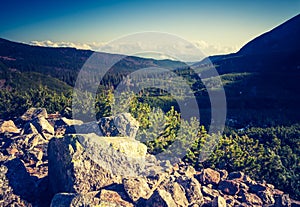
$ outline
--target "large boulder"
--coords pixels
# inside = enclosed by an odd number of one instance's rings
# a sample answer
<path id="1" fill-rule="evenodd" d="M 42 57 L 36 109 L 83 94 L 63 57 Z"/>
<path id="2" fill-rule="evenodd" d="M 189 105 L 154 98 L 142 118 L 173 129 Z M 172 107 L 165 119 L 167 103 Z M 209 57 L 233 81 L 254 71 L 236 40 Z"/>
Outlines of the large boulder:
<path id="1" fill-rule="evenodd" d="M 49 177 L 51 188 L 54 193 L 62 192 L 85 193 L 116 183 L 122 183 L 121 175 L 135 176 L 143 170 L 145 156 L 147 149 L 145 145 L 135 140 L 123 138 L 124 137 L 100 137 L 94 134 L 87 134 L 85 135 L 67 135 L 62 138 L 53 138 L 49 143 L 48 147 L 49 169 Z"/>
<path id="2" fill-rule="evenodd" d="M 10 121 L 4 121 L 1 123 L 0 124 L 0 134 L 8 133 L 11 134 L 16 134 L 20 133 L 20 130 L 17 128 L 12 120 L 8 120 Z"/>

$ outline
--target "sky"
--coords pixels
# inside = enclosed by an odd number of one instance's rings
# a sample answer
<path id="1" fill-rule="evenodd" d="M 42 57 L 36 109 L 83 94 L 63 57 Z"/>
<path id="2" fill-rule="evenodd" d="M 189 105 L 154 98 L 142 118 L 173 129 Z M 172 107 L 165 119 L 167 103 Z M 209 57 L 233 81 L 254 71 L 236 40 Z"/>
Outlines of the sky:
<path id="1" fill-rule="evenodd" d="M 68 46 L 95 50 L 106 43 L 127 35 L 151 31 L 167 33 L 178 36 L 193 43 L 208 55 L 223 54 L 237 51 L 246 43 L 257 36 L 275 27 L 298 14 L 300 10 L 300 0 L 283 1 L 279 0 L 265 1 L 260 0 L 246 1 L 217 1 L 185 0 L 187 1 L 153 0 L 149 1 L 135 0 L 122 1 L 118 0 L 87 0 L 83 1 L 71 0 L 53 0 L 49 1 L 33 0 L 2 0 L 0 14 L 0 37 L 14 41 L 47 46 Z"/>

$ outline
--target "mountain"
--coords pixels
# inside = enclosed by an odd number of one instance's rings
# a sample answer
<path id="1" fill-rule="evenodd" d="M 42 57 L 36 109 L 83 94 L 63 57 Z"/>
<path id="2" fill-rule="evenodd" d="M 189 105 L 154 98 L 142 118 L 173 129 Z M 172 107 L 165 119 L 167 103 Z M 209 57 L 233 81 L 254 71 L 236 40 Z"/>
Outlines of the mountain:
<path id="1" fill-rule="evenodd" d="M 210 61 L 216 68 L 220 74 L 236 72 L 294 72 L 298 73 L 300 66 L 300 14 L 275 28 L 255 38 L 244 46 L 236 53 L 226 55 L 214 56 L 209 57 L 193 65 L 194 68 L 198 68 L 208 64 Z"/>
<path id="2" fill-rule="evenodd" d="M 35 46 L 28 45 L 26 44 L 13 42 L 5 39 L 0 39 L 0 61 L 7 66 L 7 67 L 20 72 L 36 72 L 51 76 L 65 82 L 73 87 L 79 71 L 87 60 L 94 52 L 89 50 L 80 50 L 73 48 L 55 48 Z M 105 61 L 117 57 L 124 58 L 111 68 L 117 73 L 127 73 L 130 71 L 142 68 L 153 67 L 163 67 L 172 68 L 185 67 L 184 63 L 178 61 L 164 60 L 159 60 L 113 54 L 97 52 L 98 56 Z"/>
<path id="3" fill-rule="evenodd" d="M 297 109 L 300 103 L 300 86 L 299 88 L 300 72 L 300 14 L 271 30 L 257 37 L 245 45 L 236 53 L 208 57 L 192 66 L 192 68 L 196 71 L 203 77 L 208 77 L 210 67 L 214 67 L 219 73 L 224 85 L 228 107 L 228 117 L 233 117 L 241 123 L 244 118 L 246 123 L 258 123 L 258 119 L 266 120 L 269 119 L 283 123 L 287 120 L 299 121 L 300 115 Z"/>

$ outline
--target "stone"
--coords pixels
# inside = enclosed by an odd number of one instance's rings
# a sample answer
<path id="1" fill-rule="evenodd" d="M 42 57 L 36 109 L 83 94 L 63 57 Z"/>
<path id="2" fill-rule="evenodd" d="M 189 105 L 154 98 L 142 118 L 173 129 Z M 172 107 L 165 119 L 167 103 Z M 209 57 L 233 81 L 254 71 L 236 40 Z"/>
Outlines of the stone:
<path id="1" fill-rule="evenodd" d="M 204 196 L 207 196 L 213 199 L 214 198 L 218 196 L 219 196 L 219 194 L 218 190 L 212 189 L 205 186 L 203 186 L 202 185 L 201 190 Z"/>
<path id="2" fill-rule="evenodd" d="M 80 120 L 71 119 L 65 118 L 67 117 L 63 117 L 55 121 L 55 126 L 57 127 L 61 126 L 65 126 L 80 125 L 84 123 L 84 122 Z"/>
<path id="3" fill-rule="evenodd" d="M 0 134 L 8 133 L 11 134 L 19 134 L 20 132 L 20 130 L 16 127 L 14 122 L 11 120 L 7 121 L 3 121 L 1 124 L 0 122 Z"/>
<path id="4" fill-rule="evenodd" d="M 291 207 L 291 199 L 290 199 L 288 194 L 285 194 L 281 195 L 276 195 L 274 199 L 275 199 L 275 202 L 274 207 Z"/>
<path id="5" fill-rule="evenodd" d="M 119 193 L 114 191 L 103 189 L 102 191 L 101 189 L 100 196 L 101 204 L 103 205 L 99 205 L 105 207 L 107 206 L 114 206 L 129 207 L 133 207 L 135 206 L 131 203 L 125 200 L 124 199 Z"/>
<path id="6" fill-rule="evenodd" d="M 146 179 L 142 178 L 125 178 L 124 177 L 123 182 L 124 189 L 128 196 L 133 202 L 137 202 L 140 198 L 148 199 L 151 195 L 152 193 L 147 183 Z"/>
<path id="7" fill-rule="evenodd" d="M 201 184 L 202 183 L 203 185 L 214 184 L 212 185 L 217 185 L 220 181 L 220 173 L 212 169 L 208 168 L 207 169 L 203 169 L 202 171 L 197 177 Z"/>
<path id="8" fill-rule="evenodd" d="M 43 117 L 40 117 L 33 119 L 31 122 L 35 127 L 38 131 L 39 133 L 43 135 L 45 139 L 47 139 L 52 138 L 52 137 L 54 134 L 54 127 Z"/>
<path id="9" fill-rule="evenodd" d="M 201 186 L 197 179 L 193 178 L 190 178 L 186 176 L 182 176 L 177 179 L 177 182 L 184 188 L 187 199 L 188 199 L 189 205 L 196 204 L 197 204 L 201 206 L 203 203 L 203 196 L 201 192 Z"/>
<path id="10" fill-rule="evenodd" d="M 260 191 L 256 194 L 260 197 L 264 204 L 273 205 L 275 202 L 274 196 L 272 192 L 268 190 L 264 190 L 266 191 Z"/>
<path id="11" fill-rule="evenodd" d="M 164 187 L 165 190 L 170 193 L 174 201 L 178 207 L 183 207 L 188 206 L 189 203 L 185 195 L 185 191 L 183 187 L 176 182 L 172 182 L 174 181 L 170 182 L 166 185 Z"/>
<path id="12" fill-rule="evenodd" d="M 48 145 L 48 157 L 49 179 L 50 187 L 51 191 L 55 194 L 60 192 L 75 193 L 85 193 L 96 190 L 114 183 L 121 183 L 121 178 L 119 178 L 107 170 L 105 166 L 102 166 L 94 161 L 85 151 L 83 147 L 78 140 L 78 136 L 74 135 L 75 136 L 66 136 L 62 138 L 55 138 L 51 139 Z M 94 151 L 95 154 L 100 152 Z M 113 161 L 112 157 L 110 161 Z"/>
<path id="13" fill-rule="evenodd" d="M 59 193 L 55 194 L 51 202 L 50 207 L 70 207 L 89 206 L 95 206 L 100 205 L 101 202 L 100 199 L 95 197 L 97 192 L 90 192 L 86 194 L 65 193 Z"/>
<path id="14" fill-rule="evenodd" d="M 2 192 L 6 190 L 10 191 L 7 196 L 10 197 L 21 196 L 19 197 L 25 200 L 23 201 L 29 202 L 33 202 L 36 197 L 36 180 L 35 178 L 30 176 L 21 160 L 17 158 L 11 160 L 9 160 L 4 163 L 1 167 L 2 171 L 2 179 L 5 182 L 1 185 L 2 187 L 0 191 Z M 2 188 L 7 188 L 5 189 Z"/>
<path id="15" fill-rule="evenodd" d="M 22 129 L 23 134 L 37 134 L 39 133 L 35 126 L 31 123 L 29 122 L 27 122 L 24 126 L 23 131 Z"/>
<path id="16" fill-rule="evenodd" d="M 232 195 L 236 195 L 239 191 L 239 183 L 235 181 L 231 180 L 224 180 L 219 183 L 218 189 L 222 191 L 225 194 Z"/>
<path id="17" fill-rule="evenodd" d="M 218 196 L 214 198 L 212 202 L 212 207 L 226 207 L 227 206 L 226 201 L 223 197 L 219 196 Z"/>
<path id="18" fill-rule="evenodd" d="M 102 188 L 109 185 L 122 182 L 121 176 L 125 175 L 130 176 L 136 176 L 143 172 L 144 168 L 144 161 L 147 149 L 145 145 L 135 140 L 122 137 L 100 137 L 94 134 L 89 134 L 85 135 L 67 135 L 62 138 L 54 138 L 50 140 L 48 148 L 49 168 L 49 178 L 53 192 L 54 193 L 63 192 L 84 193 Z"/>
<path id="19" fill-rule="evenodd" d="M 262 200 L 255 194 L 249 193 L 243 193 L 242 196 L 241 201 L 246 203 L 251 206 L 262 206 L 263 204 Z"/>
<path id="20" fill-rule="evenodd" d="M 33 107 L 29 109 L 19 118 L 23 121 L 30 121 L 36 118 L 48 118 L 48 116 L 47 112 L 45 108 L 35 108 Z"/>
<path id="21" fill-rule="evenodd" d="M 171 194 L 166 191 L 162 189 L 159 189 L 155 190 L 151 197 L 141 206 L 148 207 L 177 207 L 177 206 L 171 195 Z"/>
<path id="22" fill-rule="evenodd" d="M 267 190 L 267 187 L 265 185 L 257 183 L 258 184 L 249 185 L 250 190 L 248 190 L 252 193 L 258 193 L 259 191 L 263 191 Z"/>
<path id="23" fill-rule="evenodd" d="M 100 119 L 98 124 L 103 135 L 104 136 L 124 136 L 129 137 L 134 139 L 138 130 L 139 126 L 139 123 L 132 117 L 130 113 L 122 113 L 115 116 L 108 117 L 104 117 Z"/>
<path id="24" fill-rule="evenodd" d="M 228 176 L 228 172 L 225 170 L 217 170 L 220 174 L 220 179 L 221 181 L 226 180 Z"/>
<path id="25" fill-rule="evenodd" d="M 229 173 L 228 178 L 226 179 L 231 180 L 237 180 L 242 181 L 244 177 L 244 173 L 240 171 L 235 171 L 237 172 L 233 172 Z"/>

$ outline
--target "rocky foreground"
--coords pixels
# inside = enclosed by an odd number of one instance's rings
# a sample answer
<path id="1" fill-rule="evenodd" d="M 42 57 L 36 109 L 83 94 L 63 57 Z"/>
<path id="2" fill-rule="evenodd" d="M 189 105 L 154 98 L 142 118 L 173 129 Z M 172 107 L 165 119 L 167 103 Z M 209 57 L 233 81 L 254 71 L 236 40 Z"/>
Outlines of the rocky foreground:
<path id="1" fill-rule="evenodd" d="M 77 120 L 71 120 L 59 115 L 48 115 L 46 110 L 41 108 L 31 108 L 23 116 L 13 121 L 0 121 L 0 206 L 43 206 L 62 207 L 93 206 L 122 207 L 145 206 L 167 207 L 206 206 L 218 207 L 233 206 L 254 206 L 295 207 L 300 206 L 299 202 L 292 199 L 281 190 L 275 189 L 273 185 L 253 180 L 242 172 L 228 172 L 224 170 L 215 170 L 208 168 L 197 171 L 192 167 L 180 161 L 174 164 L 167 161 L 158 161 L 154 156 L 147 154 L 147 147 L 133 138 L 138 130 L 138 123 L 128 114 L 121 114 L 117 116 L 104 118 L 97 122 L 89 123 L 83 123 Z"/>

